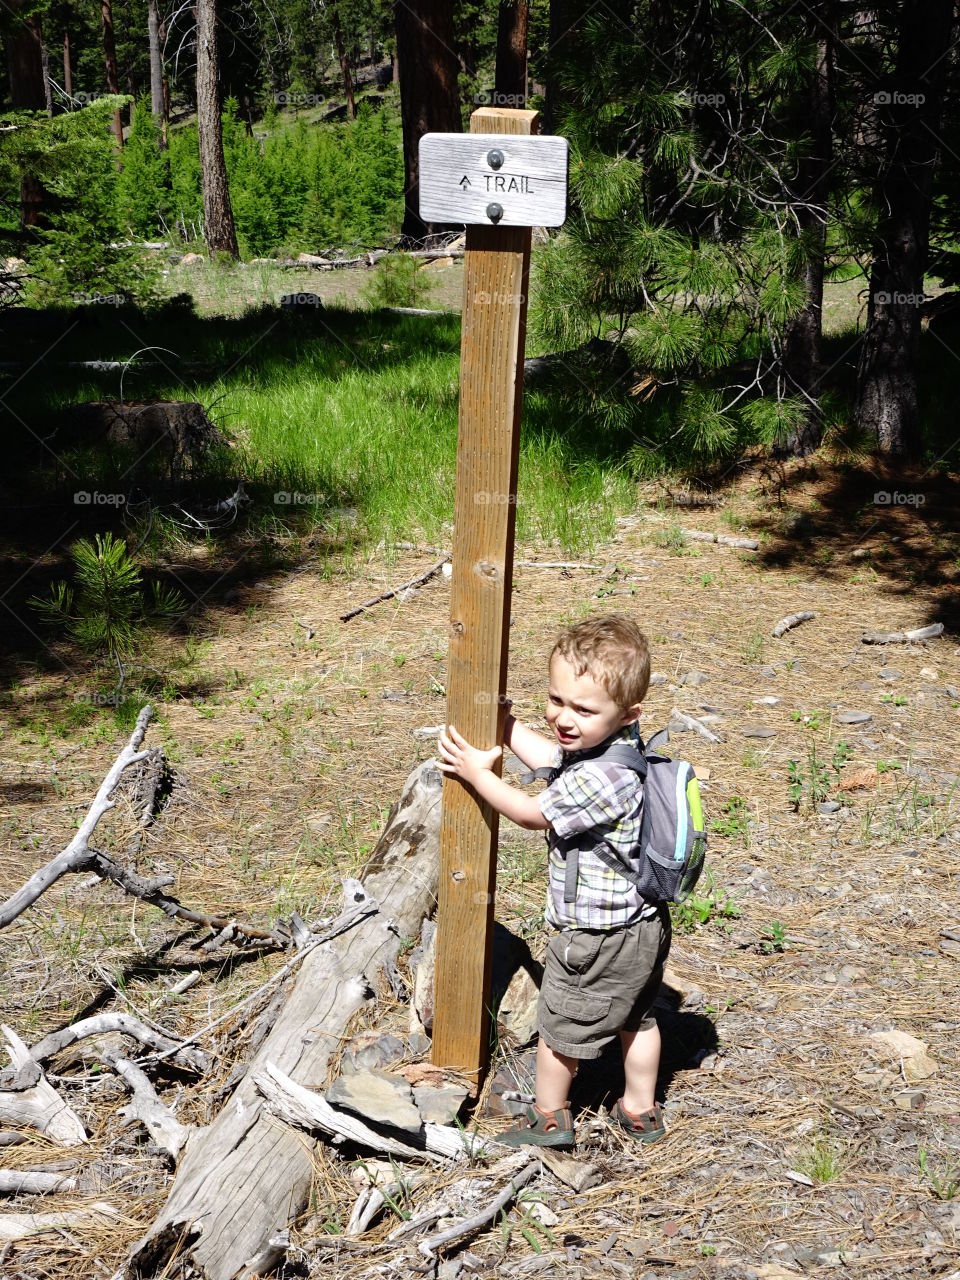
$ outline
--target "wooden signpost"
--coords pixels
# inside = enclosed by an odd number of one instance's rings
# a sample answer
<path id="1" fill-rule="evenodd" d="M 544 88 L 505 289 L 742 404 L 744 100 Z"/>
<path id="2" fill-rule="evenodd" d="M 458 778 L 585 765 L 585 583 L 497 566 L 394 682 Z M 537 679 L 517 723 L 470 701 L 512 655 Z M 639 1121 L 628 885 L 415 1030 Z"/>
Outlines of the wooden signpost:
<path id="1" fill-rule="evenodd" d="M 472 114 L 470 135 L 426 134 L 420 144 L 420 215 L 427 221 L 466 222 L 459 417 L 446 719 L 481 749 L 501 743 L 504 719 L 527 299 L 532 225 L 560 225 L 566 212 L 567 144 L 563 138 L 536 138 L 537 112 L 483 107 Z M 465 1073 L 478 1093 L 487 1059 L 498 816 L 458 779 L 444 777 L 443 787 L 432 1061 Z"/>

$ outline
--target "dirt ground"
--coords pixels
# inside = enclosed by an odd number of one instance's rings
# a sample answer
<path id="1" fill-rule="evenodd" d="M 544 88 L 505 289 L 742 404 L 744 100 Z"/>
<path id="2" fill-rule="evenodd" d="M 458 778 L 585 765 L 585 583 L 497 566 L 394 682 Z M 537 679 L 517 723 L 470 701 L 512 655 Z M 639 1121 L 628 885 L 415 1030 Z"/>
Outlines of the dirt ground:
<path id="1" fill-rule="evenodd" d="M 640 727 L 645 734 L 685 712 L 721 740 L 675 731 L 672 748 L 695 763 L 711 830 L 707 872 L 695 904 L 679 909 L 670 966 L 677 997 L 663 1016 L 667 1138 L 646 1149 L 629 1148 L 589 1109 L 579 1114 L 578 1155 L 598 1163 L 605 1180 L 589 1192 L 550 1191 L 555 1225 L 538 1227 L 516 1209 L 461 1250 L 464 1273 L 691 1277 L 960 1277 L 960 1085 L 958 1081 L 960 644 L 957 481 L 940 471 L 892 477 L 821 463 L 744 466 L 727 477 L 706 506 L 678 506 L 658 487 L 580 567 L 556 568 L 558 548 L 518 547 L 514 583 L 509 682 L 517 716 L 542 726 L 545 660 L 557 629 L 570 620 L 614 609 L 638 618 L 648 634 L 656 673 Z M 341 876 L 358 873 L 409 771 L 434 748 L 428 729 L 443 721 L 449 586 L 443 576 L 342 624 L 339 613 L 428 567 L 435 548 L 379 548 L 330 577 L 305 553 L 298 567 L 211 591 L 201 624 L 156 644 L 149 660 L 171 674 L 147 742 L 164 745 L 174 782 L 160 819 L 138 842 L 130 787 L 98 830 L 96 844 L 151 875 L 171 874 L 181 902 L 267 927 L 295 909 L 308 921 L 336 910 Z M 84 876 L 62 879 L 3 935 L 1 1018 L 28 1043 L 88 1012 L 127 1008 L 178 1036 L 202 1030 L 268 979 L 283 958 L 197 952 L 198 934 Z M 67 1151 L 36 1137 L 3 1148 L 3 1169 L 65 1169 L 82 1180 L 56 1207 L 108 1203 L 114 1212 L 0 1249 L 0 1276 L 110 1276 L 157 1213 L 172 1175 L 138 1128 L 117 1123 L 126 1093 L 86 1045 L 51 1064 L 50 1079 L 83 1118 L 91 1140 Z M 71 657 L 72 674 L 24 674 L 0 701 L 0 897 L 65 846 L 127 734 L 106 711 L 87 712 L 95 681 Z M 339 1236 L 351 1206 L 343 1156 L 317 1148 L 317 1188 L 310 1215 L 293 1227 L 295 1275 L 412 1275 L 416 1251 L 403 1264 L 375 1249 L 397 1219 L 374 1226 L 358 1248 Z M 542 952 L 543 837 L 502 825 L 496 917 Z M 227 1022 L 200 1036 L 216 1065 L 206 1077 L 161 1079 L 157 1087 L 183 1123 L 204 1123 L 222 1105 L 229 1073 L 245 1057 L 247 1032 Z M 924 644 L 864 645 L 861 634 L 939 623 L 945 634 Z M 757 551 L 688 538 L 690 529 L 757 540 Z M 801 609 L 816 617 L 775 640 L 774 623 Z M 17 1196 L 4 1211 L 43 1212 L 45 1197 Z M 170 989 L 195 969 L 201 976 L 183 995 Z M 502 1122 L 479 1115 L 479 1131 L 493 1133 Z M 502 1038 L 497 1065 L 513 1052 Z"/>

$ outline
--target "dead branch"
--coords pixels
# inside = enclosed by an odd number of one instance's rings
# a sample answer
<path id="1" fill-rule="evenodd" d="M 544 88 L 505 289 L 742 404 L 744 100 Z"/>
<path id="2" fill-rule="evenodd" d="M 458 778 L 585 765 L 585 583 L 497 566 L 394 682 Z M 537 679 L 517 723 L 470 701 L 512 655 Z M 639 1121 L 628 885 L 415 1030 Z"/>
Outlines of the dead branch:
<path id="1" fill-rule="evenodd" d="M 25 1170 L 0 1170 L 0 1195 L 61 1193 L 76 1191 L 79 1186 L 79 1180 L 54 1173 Z"/>
<path id="2" fill-rule="evenodd" d="M 340 615 L 340 621 L 346 622 L 366 610 L 380 603 L 396 596 L 406 590 L 422 585 L 442 569 L 443 565 L 451 560 L 451 556 L 446 554 L 422 574 L 402 584 L 364 602 L 352 610 Z"/>
<path id="3" fill-rule="evenodd" d="M 541 1167 L 539 1159 L 533 1159 L 515 1174 L 486 1209 L 480 1213 L 426 1239 L 418 1245 L 418 1251 L 431 1260 L 436 1250 L 452 1243 L 463 1239 L 496 1219 L 498 1214 L 515 1199 L 520 1188 L 533 1179 L 540 1171 Z"/>
<path id="4" fill-rule="evenodd" d="M 320 1130 L 337 1140 L 348 1140 L 384 1153 L 421 1159 L 437 1157 L 449 1160 L 463 1159 L 466 1153 L 477 1154 L 469 1135 L 454 1126 L 447 1126 L 426 1122 L 423 1127 L 423 1149 L 419 1148 L 382 1134 L 349 1112 L 335 1108 L 321 1095 L 296 1083 L 268 1061 L 264 1071 L 254 1075 L 254 1081 L 274 1112 L 292 1124 Z"/>
<path id="5" fill-rule="evenodd" d="M 162 1102 L 144 1072 L 133 1063 L 115 1051 L 109 1051 L 102 1056 L 133 1093 L 132 1101 L 119 1112 L 126 1120 L 141 1122 L 148 1131 L 153 1141 L 175 1160 L 189 1137 L 192 1130 L 178 1121 L 171 1109 Z"/>
<path id="6" fill-rule="evenodd" d="M 0 929 L 5 928 L 29 907 L 58 879 L 67 872 L 89 868 L 91 856 L 88 849 L 88 842 L 100 820 L 115 805 L 111 797 L 126 767 L 147 758 L 148 753 L 141 750 L 147 726 L 153 714 L 152 706 L 147 705 L 141 711 L 129 740 L 111 767 L 86 815 L 72 840 L 60 854 L 36 872 L 16 893 L 0 906 Z"/>
<path id="7" fill-rule="evenodd" d="M 146 1048 L 171 1059 L 179 1066 L 203 1074 L 210 1066 L 209 1056 L 201 1050 L 184 1046 L 181 1042 L 158 1033 L 130 1015 L 123 1013 L 104 1013 L 81 1020 L 48 1035 L 30 1050 L 31 1058 L 38 1063 L 44 1062 L 67 1047 L 82 1039 L 110 1033 L 120 1033 L 135 1040 Z"/>
<path id="8" fill-rule="evenodd" d="M 102 1227 L 106 1225 L 104 1219 L 110 1220 L 119 1217 L 118 1210 L 104 1202 L 96 1202 L 82 1209 L 34 1214 L 26 1213 L 0 1215 L 0 1242 L 14 1242 L 45 1233 L 66 1231 L 95 1225 Z"/>
<path id="9" fill-rule="evenodd" d="M 904 631 L 884 632 L 864 632 L 861 637 L 861 643 L 882 645 L 919 642 L 938 637 L 944 633 L 944 625 L 940 623 L 935 623 L 924 627 Z"/>
<path id="10" fill-rule="evenodd" d="M 601 1183 L 603 1176 L 595 1165 L 553 1149 L 528 1147 L 530 1154 L 536 1154 L 549 1171 L 561 1182 L 579 1193 Z"/>
<path id="11" fill-rule="evenodd" d="M 723 740 L 699 720 L 685 713 L 674 707 L 671 713 L 671 719 L 678 721 L 685 728 L 698 734 L 707 741 L 714 744 L 719 743 Z"/>
<path id="12" fill-rule="evenodd" d="M 771 634 L 776 638 L 781 638 L 785 633 L 807 621 L 812 620 L 816 616 L 814 612 L 810 611 L 803 611 L 784 616 L 774 627 Z"/>
<path id="13" fill-rule="evenodd" d="M 0 1122 L 33 1128 L 65 1146 L 78 1145 L 86 1142 L 86 1133 L 81 1119 L 60 1097 L 41 1073 L 36 1085 L 28 1089 L 9 1093 L 0 1093 Z M 31 1061 L 31 1056 L 24 1042 L 8 1026 L 1 1026 L 13 1066 L 18 1072 Z"/>

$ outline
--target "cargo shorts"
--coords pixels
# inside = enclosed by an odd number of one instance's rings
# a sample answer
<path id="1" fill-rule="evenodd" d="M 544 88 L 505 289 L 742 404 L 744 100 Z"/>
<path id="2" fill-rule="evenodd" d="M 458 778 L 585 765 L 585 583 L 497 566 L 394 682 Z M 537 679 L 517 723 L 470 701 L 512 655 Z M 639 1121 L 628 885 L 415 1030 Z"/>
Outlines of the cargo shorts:
<path id="1" fill-rule="evenodd" d="M 615 930 L 565 929 L 552 938 L 548 948 L 538 1006 L 538 1027 L 541 1038 L 556 1052 L 577 1059 L 598 1059 L 606 1045 L 617 1037 L 619 1032 L 644 1030 L 656 1024 L 651 1007 L 661 984 L 664 965 L 671 943 L 671 927 L 667 903 L 661 903 L 655 916 Z"/>

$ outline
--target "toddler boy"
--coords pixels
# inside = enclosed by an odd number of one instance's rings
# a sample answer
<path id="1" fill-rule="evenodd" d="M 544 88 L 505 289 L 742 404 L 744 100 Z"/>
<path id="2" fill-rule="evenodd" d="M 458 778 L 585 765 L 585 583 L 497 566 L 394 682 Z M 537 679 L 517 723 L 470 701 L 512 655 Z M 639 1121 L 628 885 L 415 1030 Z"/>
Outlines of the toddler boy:
<path id="1" fill-rule="evenodd" d="M 610 1113 L 612 1121 L 641 1143 L 656 1140 L 665 1132 L 661 1108 L 654 1099 L 660 1053 L 660 1034 L 651 1010 L 671 941 L 667 904 L 647 902 L 627 877 L 619 874 L 593 850 L 600 840 L 622 856 L 638 848 L 644 790 L 635 769 L 598 758 L 614 743 L 636 744 L 641 705 L 649 684 L 650 662 L 646 638 L 633 621 L 619 615 L 608 615 L 577 624 L 561 634 L 550 656 L 546 719 L 555 736 L 554 742 L 507 716 L 504 743 L 532 770 L 553 765 L 547 789 L 533 798 L 492 772 L 502 748 L 483 751 L 470 745 L 452 724 L 439 737 L 440 768 L 463 779 L 490 806 L 525 828 L 548 830 L 549 868 L 546 921 L 556 931 L 549 944 L 539 1002 L 535 1102 L 499 1140 L 509 1145 L 573 1146 L 574 1131 L 567 1095 L 580 1059 L 596 1059 L 618 1033 L 624 1057 L 625 1091 Z"/>

